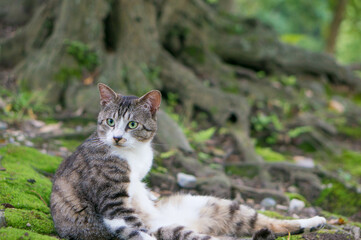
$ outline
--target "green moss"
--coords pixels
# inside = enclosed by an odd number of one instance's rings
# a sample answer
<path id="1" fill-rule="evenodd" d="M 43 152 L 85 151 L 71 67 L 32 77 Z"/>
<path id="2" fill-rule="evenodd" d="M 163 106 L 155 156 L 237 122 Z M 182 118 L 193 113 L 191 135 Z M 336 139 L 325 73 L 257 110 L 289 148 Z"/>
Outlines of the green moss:
<path id="1" fill-rule="evenodd" d="M 361 138 L 361 128 L 357 127 L 353 127 L 344 125 L 339 125 L 337 128 L 338 132 L 347 136 L 354 138 Z"/>
<path id="2" fill-rule="evenodd" d="M 35 239 L 38 240 L 57 240 L 58 238 L 43 235 L 26 230 L 13 228 L 11 227 L 7 227 L 5 228 L 0 228 L 0 239 L 13 240 L 20 240 L 18 239 L 25 240 Z"/>
<path id="3" fill-rule="evenodd" d="M 344 185 L 334 180 L 325 179 L 322 183 L 329 187 L 323 189 L 319 197 L 315 202 L 316 205 L 318 205 L 327 210 L 329 210 L 338 214 L 343 214 L 347 216 L 351 215 L 357 212 L 361 209 L 361 199 L 360 195 L 355 191 L 350 190 L 352 189 L 347 189 Z"/>
<path id="4" fill-rule="evenodd" d="M 361 177 L 361 153 L 349 150 L 344 150 L 341 155 L 336 157 L 334 160 L 339 166 L 339 167 L 357 177 Z"/>
<path id="5" fill-rule="evenodd" d="M 225 166 L 226 173 L 229 175 L 235 175 L 243 177 L 253 178 L 259 174 L 259 167 L 250 165 L 241 166 L 233 165 L 227 165 L 229 166 Z"/>
<path id="6" fill-rule="evenodd" d="M 47 234 L 51 234 L 55 233 L 53 222 L 50 214 L 45 214 L 41 212 L 35 210 L 31 210 L 15 209 L 9 208 L 5 210 L 5 215 L 7 226 L 22 229 L 28 230 L 39 233 Z"/>
<path id="7" fill-rule="evenodd" d="M 287 192 L 284 194 L 289 197 L 288 198 L 291 200 L 293 199 L 297 199 L 302 201 L 308 206 L 310 206 L 310 204 L 305 197 L 297 193 L 293 193 Z"/>
<path id="8" fill-rule="evenodd" d="M 0 203 L 7 203 L 12 205 L 16 208 L 33 210 L 37 210 L 48 214 L 50 211 L 48 206 L 51 189 L 51 183 L 50 179 L 42 174 L 54 173 L 61 161 L 61 158 L 45 155 L 34 149 L 26 147 L 21 147 L 12 145 L 8 145 L 0 149 L 0 155 L 3 157 L 1 161 L 2 166 L 7 170 L 5 171 L 0 171 Z"/>
<path id="9" fill-rule="evenodd" d="M 288 235 L 287 237 L 279 237 L 275 239 L 277 240 L 296 240 L 305 239 L 301 236 L 303 235 L 291 235 L 289 239 Z"/>
<path id="10" fill-rule="evenodd" d="M 294 219 L 294 218 L 286 216 L 284 216 L 278 213 L 279 212 L 270 211 L 266 210 L 268 211 L 257 211 L 260 213 L 268 217 L 274 218 L 277 219 L 283 219 L 290 220 Z"/>
<path id="11" fill-rule="evenodd" d="M 264 160 L 269 162 L 273 162 L 286 161 L 286 157 L 283 155 L 279 153 L 274 151 L 270 148 L 256 147 L 255 152 L 256 150 L 256 153 L 263 157 Z"/>

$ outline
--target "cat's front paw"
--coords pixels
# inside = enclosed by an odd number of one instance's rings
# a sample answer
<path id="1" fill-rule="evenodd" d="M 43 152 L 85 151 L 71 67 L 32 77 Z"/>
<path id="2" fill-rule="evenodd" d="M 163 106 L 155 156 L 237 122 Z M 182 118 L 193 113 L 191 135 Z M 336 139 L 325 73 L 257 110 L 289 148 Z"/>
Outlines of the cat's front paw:
<path id="1" fill-rule="evenodd" d="M 307 232 L 308 231 L 315 231 L 322 228 L 326 225 L 326 219 L 323 217 L 316 216 L 308 219 L 303 219 L 299 220 L 300 226 L 300 228 Z"/>

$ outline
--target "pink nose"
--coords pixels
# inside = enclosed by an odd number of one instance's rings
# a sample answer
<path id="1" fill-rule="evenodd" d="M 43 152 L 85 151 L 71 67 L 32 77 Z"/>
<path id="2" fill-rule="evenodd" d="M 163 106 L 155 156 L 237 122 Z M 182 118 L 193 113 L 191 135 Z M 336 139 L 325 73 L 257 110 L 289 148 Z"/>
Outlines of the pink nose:
<path id="1" fill-rule="evenodd" d="M 122 137 L 113 137 L 114 141 L 117 143 L 123 139 Z"/>

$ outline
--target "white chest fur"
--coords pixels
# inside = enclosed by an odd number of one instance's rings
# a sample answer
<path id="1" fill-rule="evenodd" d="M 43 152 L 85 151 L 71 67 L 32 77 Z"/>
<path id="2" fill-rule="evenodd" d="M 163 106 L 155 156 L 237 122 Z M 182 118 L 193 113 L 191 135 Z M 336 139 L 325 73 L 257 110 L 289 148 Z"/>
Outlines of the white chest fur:
<path id="1" fill-rule="evenodd" d="M 142 180 L 150 170 L 152 165 L 153 157 L 153 151 L 150 142 L 146 143 L 138 143 L 135 148 L 127 149 L 117 149 L 112 153 L 118 156 L 127 161 L 130 167 L 131 172 L 130 177 L 130 184 L 128 188 L 129 198 L 131 206 L 132 205 L 136 204 L 138 209 L 150 215 L 154 215 L 156 210 L 153 203 L 149 197 L 149 192 L 146 188 Z"/>

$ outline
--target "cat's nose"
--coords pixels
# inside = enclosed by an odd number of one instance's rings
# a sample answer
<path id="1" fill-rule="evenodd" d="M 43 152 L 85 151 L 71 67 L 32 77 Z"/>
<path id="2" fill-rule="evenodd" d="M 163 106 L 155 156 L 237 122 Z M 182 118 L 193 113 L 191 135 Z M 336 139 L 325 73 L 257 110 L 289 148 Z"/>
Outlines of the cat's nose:
<path id="1" fill-rule="evenodd" d="M 114 136 L 113 138 L 116 143 L 120 143 L 118 142 L 120 141 L 124 138 L 120 137 L 116 137 Z"/>

